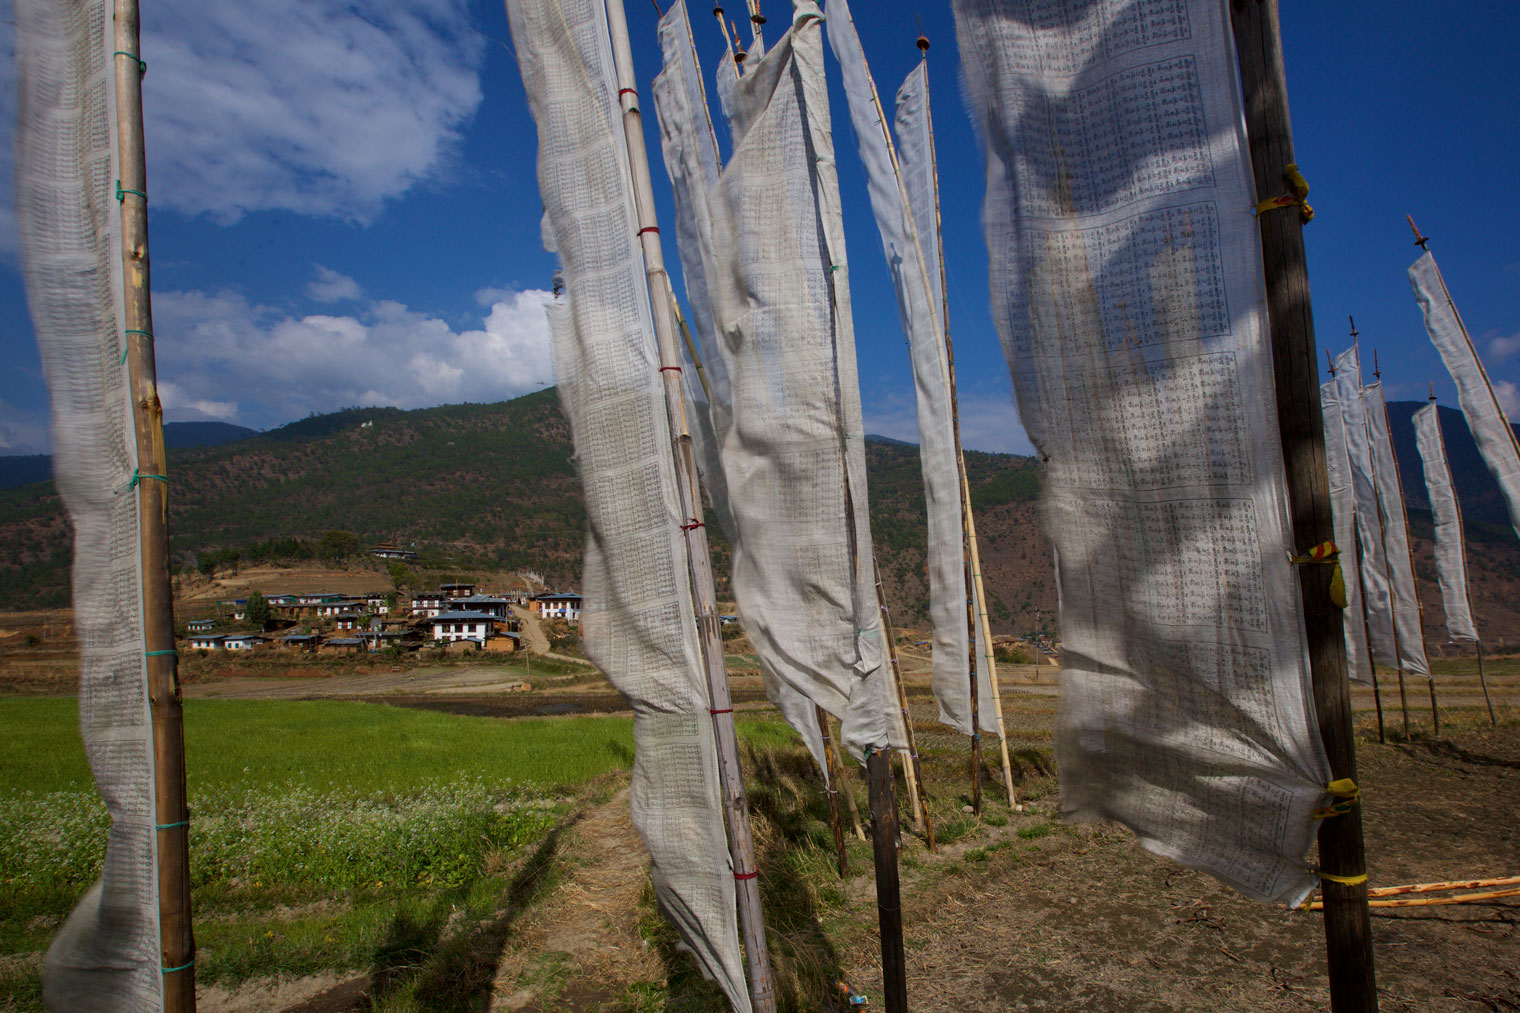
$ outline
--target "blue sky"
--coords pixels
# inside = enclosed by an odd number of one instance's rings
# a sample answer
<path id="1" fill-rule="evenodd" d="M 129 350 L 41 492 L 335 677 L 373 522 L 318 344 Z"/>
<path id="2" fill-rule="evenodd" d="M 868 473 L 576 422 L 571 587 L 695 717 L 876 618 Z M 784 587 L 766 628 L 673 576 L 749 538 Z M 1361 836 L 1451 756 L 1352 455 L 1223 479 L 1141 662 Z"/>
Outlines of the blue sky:
<path id="1" fill-rule="evenodd" d="M 254 6 L 214 0 L 158 0 L 144 5 L 151 237 L 160 377 L 169 419 L 215 418 L 260 428 L 352 404 L 424 405 L 505 399 L 553 380 L 542 308 L 554 263 L 540 247 L 534 128 L 528 117 L 500 0 L 263 0 Z M 1456 398 L 1423 329 L 1403 272 L 1417 253 L 1403 216 L 1410 212 L 1429 236 L 1459 306 L 1512 413 L 1520 417 L 1520 218 L 1515 186 L 1520 155 L 1520 62 L 1512 58 L 1520 21 L 1515 5 L 1475 0 L 1445 4 L 1283 1 L 1287 69 L 1297 149 L 1318 216 L 1307 232 L 1319 343 L 1336 351 L 1347 343 L 1346 317 L 1354 313 L 1365 353 L 1376 346 L 1391 400 L 1420 398 L 1431 379 L 1445 404 Z M 917 61 L 915 12 L 932 41 L 931 60 L 952 310 L 967 446 L 1027 452 L 988 308 L 986 256 L 980 230 L 981 157 L 960 97 L 955 39 L 948 3 L 856 0 L 856 22 L 885 98 Z M 908 358 L 841 100 L 833 108 L 850 257 L 867 431 L 916 440 Z M 0 335 L 0 454 L 46 450 L 48 408 L 18 268 L 9 167 L 14 100 L 9 19 L 0 24 L 0 137 L 7 152 L 0 174 Z M 642 92 L 658 68 L 652 5 L 627 0 Z M 704 70 L 711 75 L 723 43 L 711 17 L 695 23 Z M 668 188 L 657 160 L 654 171 L 664 221 L 669 222 Z M 773 32 L 786 24 L 784 5 L 766 0 Z M 647 101 L 650 152 L 660 150 Z"/>

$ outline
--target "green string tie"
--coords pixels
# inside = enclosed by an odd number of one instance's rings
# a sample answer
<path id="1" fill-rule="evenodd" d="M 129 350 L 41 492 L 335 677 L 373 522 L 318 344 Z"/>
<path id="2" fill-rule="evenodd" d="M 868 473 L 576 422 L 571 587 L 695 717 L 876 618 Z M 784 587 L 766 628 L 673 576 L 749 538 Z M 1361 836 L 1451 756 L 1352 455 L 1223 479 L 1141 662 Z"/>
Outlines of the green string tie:
<path id="1" fill-rule="evenodd" d="M 843 265 L 839 264 L 831 264 L 828 268 L 829 273 L 833 273 L 838 271 Z"/>
<path id="2" fill-rule="evenodd" d="M 155 824 L 155 830 L 165 830 L 189 826 L 189 819 L 165 824 Z"/>
<path id="3" fill-rule="evenodd" d="M 142 191 L 130 189 L 123 189 L 119 179 L 116 182 L 116 190 L 115 194 L 116 198 L 119 202 L 124 201 L 126 194 L 132 194 L 138 196 L 146 203 L 148 200 L 147 194 Z"/>
<path id="4" fill-rule="evenodd" d="M 135 468 L 129 480 L 123 488 L 119 492 L 125 492 L 134 489 L 143 480 L 157 480 L 167 484 L 169 480 L 167 476 L 155 474 L 142 474 Z"/>
<path id="5" fill-rule="evenodd" d="M 193 968 L 195 964 L 195 960 L 193 959 L 187 963 L 176 967 L 161 967 L 162 974 L 166 975 L 183 971 Z"/>
<path id="6" fill-rule="evenodd" d="M 124 333 L 127 335 L 136 334 L 144 336 L 150 341 L 154 340 L 151 332 L 145 330 L 135 329 L 126 329 Z M 125 364 L 127 360 L 129 352 L 126 341 L 124 339 L 124 345 L 120 363 Z"/>
<path id="7" fill-rule="evenodd" d="M 171 649 L 167 650 L 146 651 L 144 655 L 148 657 L 159 656 L 177 656 L 177 650 Z"/>
<path id="8" fill-rule="evenodd" d="M 146 75 L 147 65 L 137 54 L 126 51 L 116 51 L 111 55 L 116 56 L 125 56 L 134 60 L 138 63 L 140 76 Z"/>

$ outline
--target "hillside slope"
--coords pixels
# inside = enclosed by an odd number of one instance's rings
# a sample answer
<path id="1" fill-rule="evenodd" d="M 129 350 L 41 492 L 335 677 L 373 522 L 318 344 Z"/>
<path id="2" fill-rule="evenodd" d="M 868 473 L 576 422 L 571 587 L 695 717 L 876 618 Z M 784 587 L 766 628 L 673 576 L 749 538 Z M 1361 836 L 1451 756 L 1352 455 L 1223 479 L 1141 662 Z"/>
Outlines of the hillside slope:
<path id="1" fill-rule="evenodd" d="M 231 444 L 170 451 L 172 552 L 176 567 L 194 566 L 198 554 L 283 539 L 319 539 L 328 530 L 353 531 L 365 545 L 382 540 L 417 546 L 426 566 L 538 571 L 553 586 L 577 586 L 584 535 L 584 514 L 568 427 L 552 389 L 502 403 L 456 405 L 413 411 L 371 407 L 312 417 Z M 966 457 L 994 626 L 1000 632 L 1024 631 L 1051 620 L 1057 606 L 1049 546 L 1038 521 L 1040 470 L 1030 457 L 970 452 Z M 926 618 L 924 499 L 916 445 L 868 438 L 867 453 L 873 536 L 889 601 L 900 624 L 921 626 Z M 69 529 L 50 481 L 0 492 L 0 609 L 67 605 Z M 1477 613 L 1487 635 L 1520 637 L 1520 547 L 1507 527 L 1475 520 L 1469 522 Z M 1444 640 L 1438 592 L 1433 582 L 1428 512 L 1411 511 L 1431 638 Z M 1443 418 L 1459 489 L 1466 490 L 1489 475 L 1474 475 L 1465 425 Z M 726 593 L 727 547 L 713 526 L 712 539 L 720 592 Z M 1424 486 L 1419 468 L 1403 468 L 1412 506 Z M 1395 432 L 1409 415 L 1394 404 Z"/>

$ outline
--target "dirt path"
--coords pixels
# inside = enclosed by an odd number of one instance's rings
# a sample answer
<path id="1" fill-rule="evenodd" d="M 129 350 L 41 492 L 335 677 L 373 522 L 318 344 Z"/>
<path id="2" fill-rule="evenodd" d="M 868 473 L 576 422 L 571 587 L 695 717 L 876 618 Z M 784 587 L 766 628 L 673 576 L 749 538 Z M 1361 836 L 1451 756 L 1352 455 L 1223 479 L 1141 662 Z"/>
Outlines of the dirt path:
<path id="1" fill-rule="evenodd" d="M 660 961 L 640 936 L 640 901 L 648 886 L 648 853 L 631 824 L 628 790 L 624 788 L 609 801 L 591 810 L 576 824 L 568 851 L 576 863 L 564 880 L 523 919 L 498 967 L 491 1010 L 546 1013 L 570 1002 L 570 1008 L 595 1009 L 618 998 L 628 983 L 659 980 L 665 974 Z"/>
<path id="2" fill-rule="evenodd" d="M 549 654 L 549 641 L 542 629 L 540 619 L 532 609 L 522 606 L 514 605 L 511 610 L 522 621 L 521 630 L 528 642 L 529 650 L 534 653 L 545 655 Z"/>

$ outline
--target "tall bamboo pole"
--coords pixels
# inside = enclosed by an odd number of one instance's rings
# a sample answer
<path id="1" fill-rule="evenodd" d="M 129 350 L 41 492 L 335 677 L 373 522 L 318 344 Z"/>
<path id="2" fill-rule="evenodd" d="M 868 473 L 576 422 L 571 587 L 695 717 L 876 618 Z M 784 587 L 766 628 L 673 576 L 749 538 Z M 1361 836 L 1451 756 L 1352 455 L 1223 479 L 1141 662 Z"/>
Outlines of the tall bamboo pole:
<path id="1" fill-rule="evenodd" d="M 1000 687 L 986 607 L 986 595 L 980 563 L 978 542 L 959 423 L 957 378 L 948 312 L 948 283 L 943 238 L 936 150 L 931 105 L 926 91 L 925 104 L 934 198 L 934 216 L 941 297 L 941 323 L 945 344 L 955 451 L 959 478 L 963 528 L 963 550 L 966 560 L 970 645 L 969 650 L 973 700 L 977 691 L 976 669 L 978 650 L 989 677 L 996 730 L 998 734 L 1005 787 L 1010 808 L 1017 804 L 1001 701 Z M 980 809 L 979 715 L 973 703 L 974 761 L 977 768 L 974 784 L 975 806 Z M 920 35 L 916 43 L 926 64 L 929 45 L 927 37 Z"/>
<path id="2" fill-rule="evenodd" d="M 164 1010 L 168 1013 L 189 1013 L 195 1009 L 195 955 L 189 883 L 188 824 L 182 707 L 174 639 L 172 583 L 169 571 L 166 462 L 153 340 L 147 210 L 147 188 L 141 92 L 140 27 L 137 0 L 113 0 L 117 136 L 127 364 L 134 408 L 133 418 L 138 461 L 137 481 L 144 634 L 154 764 L 158 902 Z"/>
<path id="3" fill-rule="evenodd" d="M 605 0 L 643 254 L 663 380 L 689 566 L 719 763 L 719 772 L 752 1005 L 757 1012 L 774 1013 L 776 1001 L 769 963 L 746 796 L 744 790 L 709 554 L 691 439 L 686 422 L 674 320 L 653 202 L 653 190 L 637 96 L 630 43 L 622 0 Z"/>
<path id="4" fill-rule="evenodd" d="M 1393 461 L 1395 486 L 1399 489 L 1406 548 L 1409 558 L 1413 587 L 1419 619 L 1418 631 L 1421 639 L 1422 654 L 1424 650 L 1423 598 L 1419 591 L 1418 580 L 1415 576 L 1415 560 L 1413 550 L 1413 541 L 1408 519 L 1407 506 L 1403 506 L 1403 486 L 1400 466 L 1398 461 L 1396 448 L 1392 441 L 1391 421 L 1387 409 L 1386 398 L 1382 398 L 1385 430 L 1388 435 L 1391 457 Z M 1427 682 L 1432 710 L 1434 735 L 1440 736 L 1439 715 L 1433 677 L 1427 674 Z M 1375 375 L 1380 379 L 1380 372 L 1375 371 Z"/>
<path id="5" fill-rule="evenodd" d="M 916 821 L 920 820 L 918 828 L 925 832 L 930 852 L 935 849 L 935 833 L 926 793 L 919 766 L 915 735 L 901 673 L 894 629 L 886 599 L 879 569 L 873 557 L 873 569 L 880 606 L 883 632 L 887 643 L 896 692 L 906 738 L 907 750 L 903 765 Z"/>
<path id="6" fill-rule="evenodd" d="M 1273 354 L 1275 386 L 1295 545 L 1305 548 L 1334 538 L 1329 494 L 1306 262 L 1300 217 L 1289 210 L 1265 213 L 1259 220 Z M 1344 814 L 1319 822 L 1319 867 L 1333 879 L 1322 879 L 1331 1004 L 1334 1013 L 1370 1013 L 1378 1007 L 1367 893 L 1361 806 L 1355 800 Z M 1276 0 L 1231 0 L 1231 10 L 1257 194 L 1281 193 L 1286 165 L 1295 163 L 1287 98 Z M 1298 566 L 1317 720 L 1333 778 L 1356 778 L 1355 744 L 1341 613 L 1330 599 L 1331 566 Z"/>

